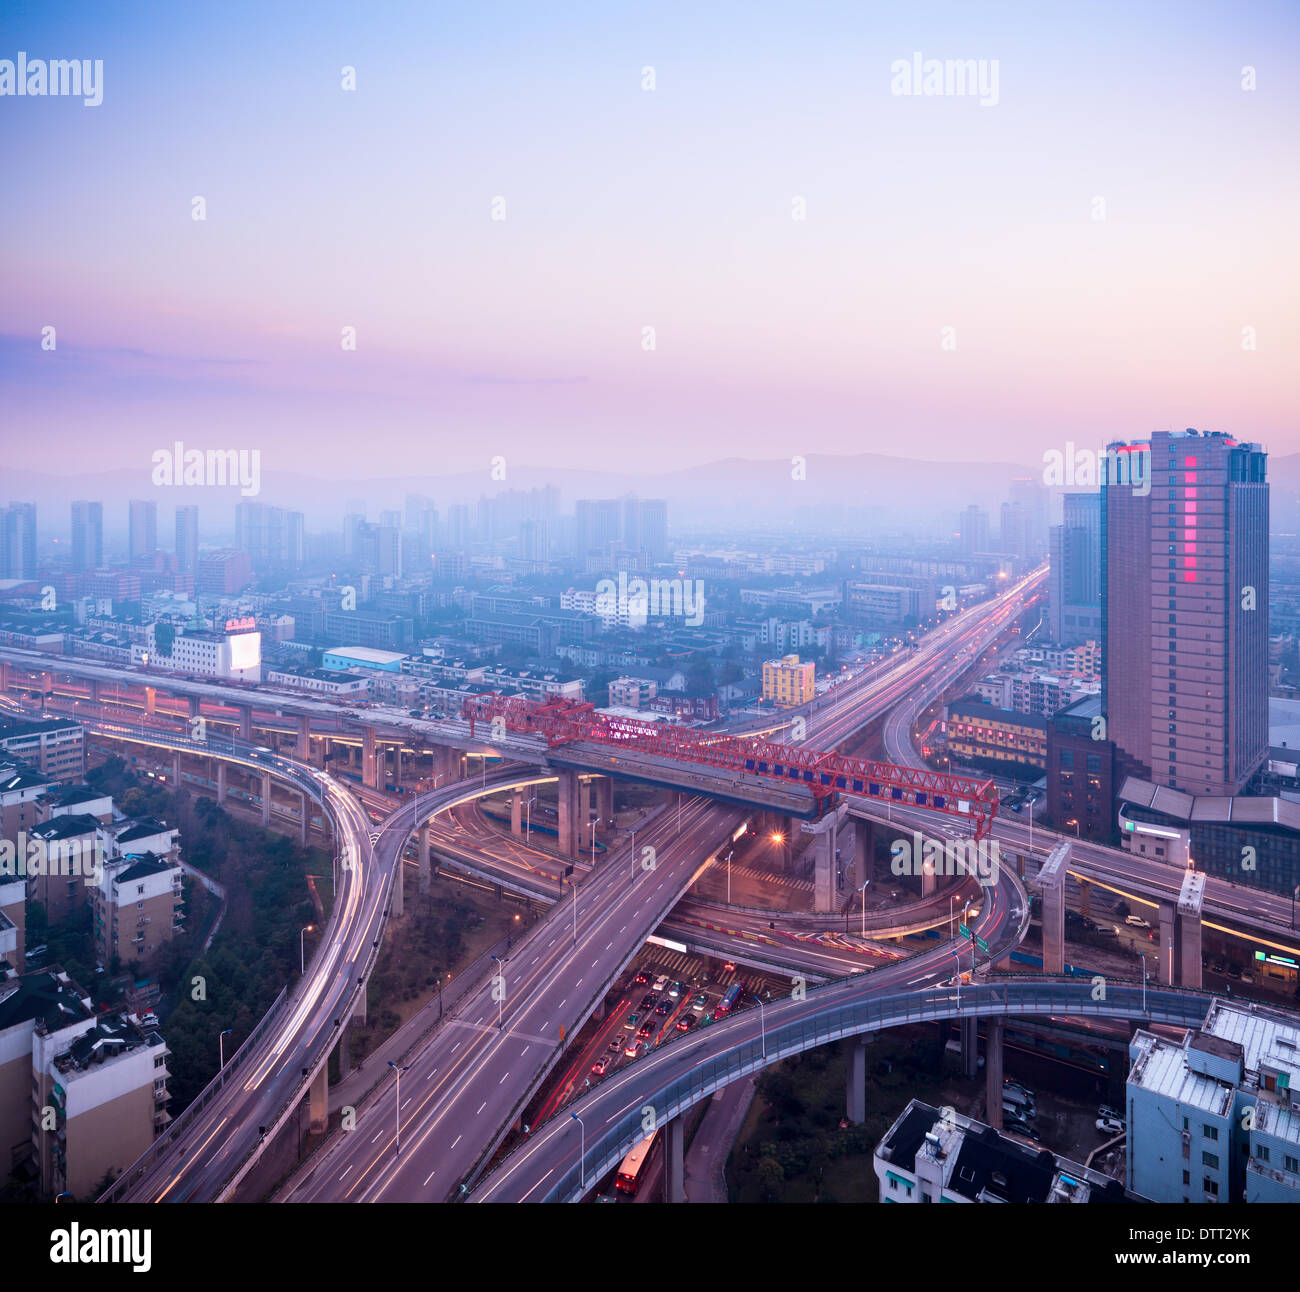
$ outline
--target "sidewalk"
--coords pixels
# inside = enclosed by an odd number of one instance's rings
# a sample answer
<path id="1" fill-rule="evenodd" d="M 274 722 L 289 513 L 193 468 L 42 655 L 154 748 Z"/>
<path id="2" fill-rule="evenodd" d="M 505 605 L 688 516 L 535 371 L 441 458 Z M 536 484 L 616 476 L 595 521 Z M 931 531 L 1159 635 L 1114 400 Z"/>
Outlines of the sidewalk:
<path id="1" fill-rule="evenodd" d="M 684 1161 L 686 1202 L 691 1203 L 728 1203 L 729 1195 L 725 1179 L 725 1164 L 750 1107 L 755 1091 L 754 1078 L 748 1077 L 736 1081 L 714 1094 Z"/>

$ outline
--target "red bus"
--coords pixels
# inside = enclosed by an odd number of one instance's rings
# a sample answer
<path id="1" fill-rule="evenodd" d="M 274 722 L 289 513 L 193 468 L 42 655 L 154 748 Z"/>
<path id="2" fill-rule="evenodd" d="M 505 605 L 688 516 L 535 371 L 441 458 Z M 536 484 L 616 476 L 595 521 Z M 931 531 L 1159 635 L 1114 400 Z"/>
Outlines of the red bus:
<path id="1" fill-rule="evenodd" d="M 635 1145 L 625 1157 L 619 1168 L 616 1179 L 616 1190 L 630 1195 L 635 1195 L 643 1168 L 648 1159 L 658 1133 L 657 1131 L 648 1138 Z"/>
<path id="2" fill-rule="evenodd" d="M 733 1009 L 741 993 L 741 987 L 739 983 L 735 983 L 728 989 L 715 1009 L 713 1016 L 717 1020 L 723 1017 Z"/>

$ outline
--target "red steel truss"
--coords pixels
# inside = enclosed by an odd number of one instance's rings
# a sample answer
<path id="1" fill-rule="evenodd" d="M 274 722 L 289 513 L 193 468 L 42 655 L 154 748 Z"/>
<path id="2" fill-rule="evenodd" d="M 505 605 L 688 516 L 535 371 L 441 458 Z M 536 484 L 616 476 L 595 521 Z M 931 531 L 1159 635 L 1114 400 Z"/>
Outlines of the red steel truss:
<path id="1" fill-rule="evenodd" d="M 497 731 L 543 735 L 549 747 L 582 740 L 620 748 L 634 745 L 639 752 L 806 785 L 824 812 L 837 792 L 920 806 L 971 820 L 976 841 L 988 835 L 1000 801 L 995 783 L 774 742 L 760 737 L 728 735 L 596 713 L 593 705 L 554 697 L 543 702 L 495 693 L 464 700 L 461 716 L 469 721 L 472 736 L 478 723 L 487 723 Z"/>

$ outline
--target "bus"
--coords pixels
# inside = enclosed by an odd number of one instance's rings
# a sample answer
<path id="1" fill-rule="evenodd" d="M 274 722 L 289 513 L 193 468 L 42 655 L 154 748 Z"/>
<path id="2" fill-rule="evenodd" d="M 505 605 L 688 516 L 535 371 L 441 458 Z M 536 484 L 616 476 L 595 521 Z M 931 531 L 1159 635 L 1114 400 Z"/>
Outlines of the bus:
<path id="1" fill-rule="evenodd" d="M 616 1190 L 629 1195 L 635 1195 L 640 1177 L 653 1147 L 658 1131 L 636 1145 L 628 1153 L 619 1167 L 616 1179 Z"/>
<path id="2" fill-rule="evenodd" d="M 741 986 L 738 982 L 729 987 L 717 1006 L 713 1015 L 714 1019 L 720 1019 L 730 1012 L 734 1007 L 741 993 Z"/>

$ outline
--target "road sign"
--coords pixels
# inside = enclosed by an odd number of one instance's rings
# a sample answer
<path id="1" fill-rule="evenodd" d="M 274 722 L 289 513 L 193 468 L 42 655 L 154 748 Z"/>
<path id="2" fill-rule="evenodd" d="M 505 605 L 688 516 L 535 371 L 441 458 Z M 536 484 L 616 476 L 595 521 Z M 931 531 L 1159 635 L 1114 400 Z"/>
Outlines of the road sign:
<path id="1" fill-rule="evenodd" d="M 963 923 L 959 923 L 958 928 L 959 934 L 963 937 L 969 940 L 972 936 L 971 929 Z"/>
<path id="2" fill-rule="evenodd" d="M 976 937 L 975 940 L 976 945 L 980 951 L 987 953 L 989 949 L 987 941 L 982 937 Z"/>

